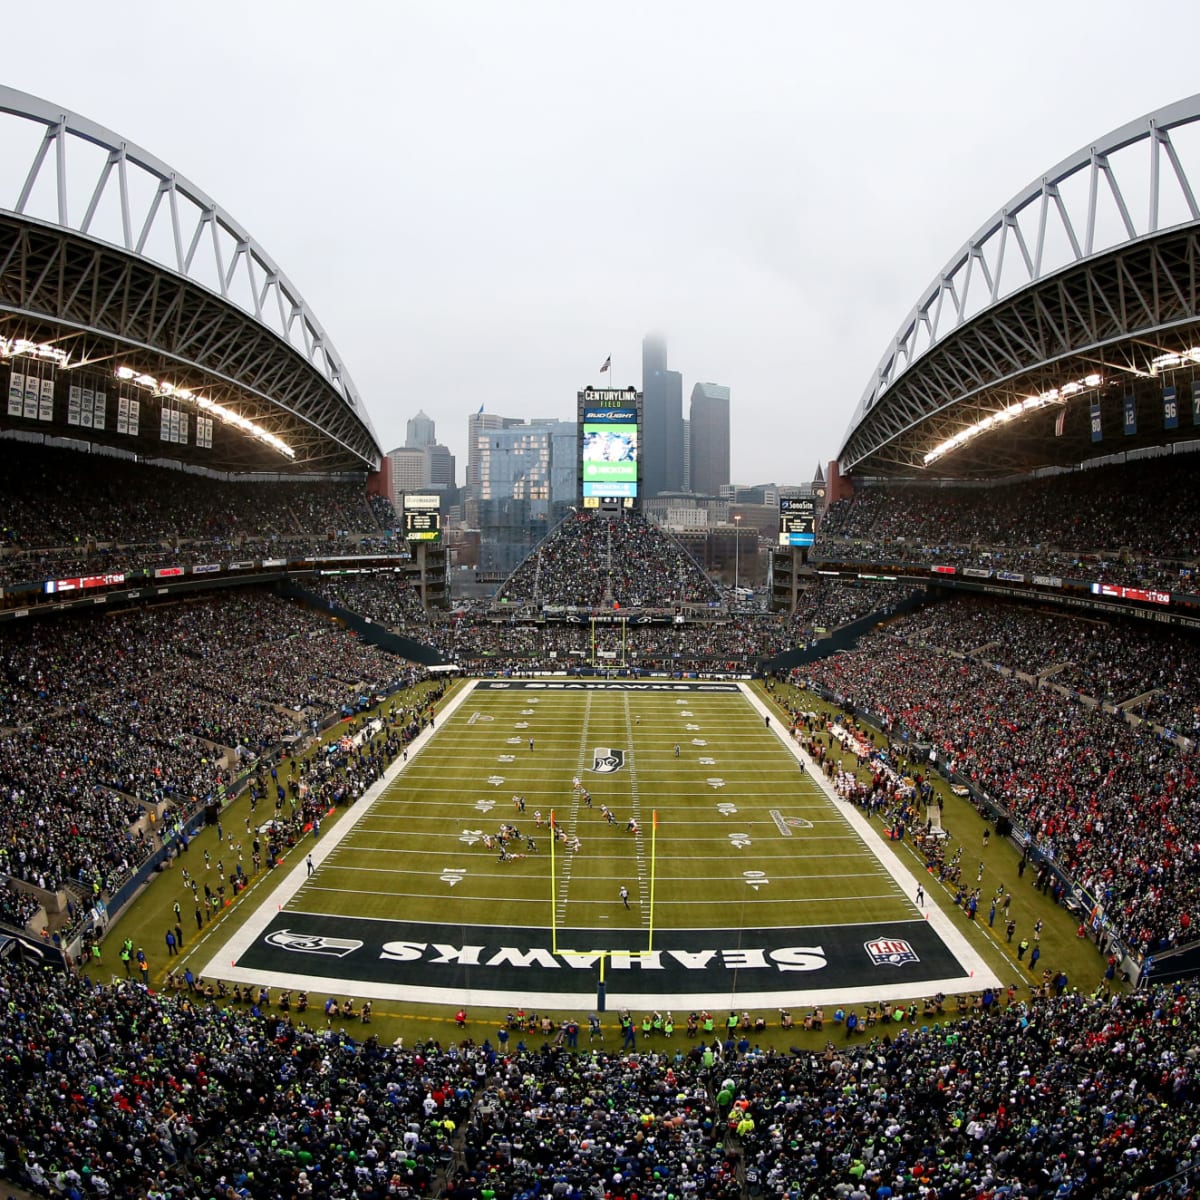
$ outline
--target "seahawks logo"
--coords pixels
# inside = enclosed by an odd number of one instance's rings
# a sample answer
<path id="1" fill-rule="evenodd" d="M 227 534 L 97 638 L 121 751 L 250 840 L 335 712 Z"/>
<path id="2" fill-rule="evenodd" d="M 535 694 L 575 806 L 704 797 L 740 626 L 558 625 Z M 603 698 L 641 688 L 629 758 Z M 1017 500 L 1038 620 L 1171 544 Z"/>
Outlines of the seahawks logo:
<path id="1" fill-rule="evenodd" d="M 593 773 L 614 773 L 622 768 L 625 762 L 625 752 L 619 749 L 605 748 L 596 748 L 594 752 Z"/>
<path id="2" fill-rule="evenodd" d="M 342 958 L 362 947 L 364 943 L 358 940 L 320 935 L 295 933 L 287 929 L 281 929 L 268 934 L 265 940 L 268 944 L 281 949 L 295 952 Z"/>

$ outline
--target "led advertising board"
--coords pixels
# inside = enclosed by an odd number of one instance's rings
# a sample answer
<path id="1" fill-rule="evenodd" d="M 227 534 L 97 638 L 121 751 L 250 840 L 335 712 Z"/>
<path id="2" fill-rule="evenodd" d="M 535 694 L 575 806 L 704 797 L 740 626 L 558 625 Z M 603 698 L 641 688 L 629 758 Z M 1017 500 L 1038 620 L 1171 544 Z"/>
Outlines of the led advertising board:
<path id="1" fill-rule="evenodd" d="M 784 546 L 810 546 L 814 545 L 816 500 L 812 497 L 780 497 L 780 522 L 779 545 Z"/>
<path id="2" fill-rule="evenodd" d="M 403 507 L 405 538 L 410 541 L 440 542 L 440 496 L 433 494 L 405 494 Z"/>
<path id="3" fill-rule="evenodd" d="M 584 409 L 581 433 L 581 479 L 584 499 L 591 497 L 632 498 L 637 496 L 639 440 L 636 408 L 601 408 L 589 407 Z"/>

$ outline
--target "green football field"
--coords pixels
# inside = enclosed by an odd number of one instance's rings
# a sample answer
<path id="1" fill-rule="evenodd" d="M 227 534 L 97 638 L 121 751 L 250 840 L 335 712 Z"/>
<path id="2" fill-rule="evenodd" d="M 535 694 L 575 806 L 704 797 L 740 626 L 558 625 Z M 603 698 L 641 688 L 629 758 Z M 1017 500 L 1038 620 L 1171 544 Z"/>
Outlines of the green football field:
<path id="1" fill-rule="evenodd" d="M 514 924 L 590 931 L 589 948 L 605 946 L 606 931 L 757 925 L 809 925 L 892 917 L 911 910 L 887 873 L 742 693 L 539 692 L 479 689 L 438 730 L 435 739 L 390 786 L 291 902 L 308 912 L 468 925 Z M 498 835 L 504 823 L 520 830 L 507 861 L 499 861 Z M 566 841 L 550 836 L 551 813 Z M 629 892 L 629 910 L 620 901 L 621 886 Z"/>
<path id="2" fill-rule="evenodd" d="M 936 908 L 924 913 L 911 901 L 916 883 L 863 817 L 808 774 L 787 732 L 751 692 L 734 683 L 668 684 L 483 681 L 462 690 L 389 781 L 350 809 L 331 837 L 310 843 L 311 865 L 299 863 L 272 897 L 275 903 L 238 931 L 219 961 L 234 960 L 226 977 L 419 1001 L 468 996 L 473 1003 L 553 1002 L 606 985 L 632 1001 L 715 1004 L 752 993 L 761 1003 L 789 1003 L 820 996 L 922 995 L 963 985 L 973 967 L 969 949 Z"/>

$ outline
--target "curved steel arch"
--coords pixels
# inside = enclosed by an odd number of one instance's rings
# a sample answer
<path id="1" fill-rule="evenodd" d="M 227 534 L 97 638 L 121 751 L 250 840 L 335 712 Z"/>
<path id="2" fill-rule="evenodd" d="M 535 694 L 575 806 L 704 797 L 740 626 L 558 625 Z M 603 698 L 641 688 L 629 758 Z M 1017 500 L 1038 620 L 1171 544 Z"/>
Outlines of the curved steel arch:
<path id="1" fill-rule="evenodd" d="M 351 377 L 332 342 L 299 291 L 251 235 L 204 192 L 157 157 L 93 121 L 22 92 L 0 86 L 0 114 L 40 128 L 40 138 L 15 196 L 0 196 L 0 208 L 35 227 L 57 227 L 67 244 L 87 243 L 124 252 L 126 256 L 186 281 L 193 298 L 201 288 L 242 313 L 256 332 L 268 332 L 288 353 L 275 358 L 300 357 L 314 377 L 305 389 L 310 406 L 302 412 L 283 395 L 278 402 L 318 430 L 331 421 L 335 439 L 355 457 L 374 467 L 381 456 L 378 438 Z M 116 238 L 97 233 L 102 216 L 116 207 Z M 320 403 L 311 394 L 318 378 L 326 392 Z M 102 162 L 84 152 L 83 146 L 99 149 Z M 347 437 L 348 426 L 361 426 L 361 435 Z"/>
<path id="2" fill-rule="evenodd" d="M 1122 248 L 1154 240 L 1168 230 L 1188 229 L 1200 222 L 1200 204 L 1172 132 L 1200 121 L 1200 95 L 1196 95 L 1126 124 L 1059 163 L 1003 206 L 951 257 L 905 319 L 873 373 L 850 422 L 839 457 L 849 470 L 899 432 L 895 413 L 877 438 L 869 429 L 892 401 L 889 394 L 979 322 L 981 329 L 1009 303 L 1051 281 L 1079 273 L 1088 274 Z M 1129 197 L 1140 195 L 1146 202 L 1141 220 Z M 943 394 L 939 409 L 968 393 Z M 1135 321 L 1128 331 L 1144 333 L 1150 326 Z M 1134 152 L 1144 145 L 1148 152 L 1140 162 Z M 1199 156 L 1191 170 L 1200 179 Z M 1169 219 L 1168 207 L 1181 219 Z M 1114 308 L 1102 298 L 1101 307 Z"/>

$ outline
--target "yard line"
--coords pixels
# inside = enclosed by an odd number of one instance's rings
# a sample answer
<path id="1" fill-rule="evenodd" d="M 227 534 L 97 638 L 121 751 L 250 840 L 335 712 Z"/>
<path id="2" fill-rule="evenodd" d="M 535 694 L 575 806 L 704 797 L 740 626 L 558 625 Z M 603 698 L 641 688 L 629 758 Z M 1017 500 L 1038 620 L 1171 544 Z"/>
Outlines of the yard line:
<path id="1" fill-rule="evenodd" d="M 557 923 L 564 923 L 566 906 L 569 895 L 574 855 L 564 855 L 564 860 L 559 868 L 559 878 L 554 882 L 556 891 L 555 902 L 557 912 L 556 919 Z M 582 780 L 584 776 L 593 693 L 588 693 L 585 702 L 582 732 L 580 736 L 575 778 Z M 579 794 L 573 787 L 571 808 L 569 810 L 570 833 L 574 836 L 578 812 Z M 550 831 L 551 840 L 556 836 L 555 830 Z"/>
<path id="2" fill-rule="evenodd" d="M 828 873 L 817 871 L 812 873 L 774 870 L 778 863 L 772 863 L 772 878 L 779 881 L 788 880 L 879 878 L 888 874 L 883 868 L 869 870 Z M 408 869 L 389 866 L 343 864 L 336 867 L 338 871 L 398 875 L 415 875 L 425 877 L 433 873 L 427 868 Z M 688 862 L 708 862 L 729 863 L 728 854 L 717 856 L 698 856 Z M 509 871 L 486 871 L 472 870 L 473 875 L 481 874 L 491 878 L 508 878 L 514 873 Z M 405 857 L 413 857 L 423 853 L 427 858 L 445 859 L 445 851 L 419 851 Z M 712 880 L 741 879 L 741 875 L 712 874 L 708 878 Z M 671 875 L 660 880 L 664 885 L 678 881 L 682 877 Z M 621 875 L 608 876 L 593 874 L 589 878 L 621 880 Z M 495 863 L 495 856 L 484 856 L 489 859 Z"/>
<path id="3" fill-rule="evenodd" d="M 643 925 L 649 927 L 652 919 L 649 905 L 650 899 L 650 883 L 645 855 L 645 846 L 638 779 L 633 750 L 633 724 L 630 711 L 628 692 L 622 694 L 627 746 L 626 759 L 631 791 L 631 814 L 638 824 L 635 834 L 635 856 L 640 904 L 640 918 Z"/>
<path id="4" fill-rule="evenodd" d="M 427 853 L 446 854 L 446 843 L 462 843 L 463 853 L 477 858 L 479 851 L 468 846 L 457 832 L 422 836 L 423 845 L 419 847 L 404 845 L 396 848 L 372 843 L 358 845 L 351 843 L 347 848 L 353 853 L 366 852 L 423 854 Z M 770 855 L 793 857 L 798 850 L 813 843 L 836 842 L 856 844 L 854 834 L 840 834 L 809 836 L 792 844 L 789 840 L 773 836 L 761 839 L 757 849 Z M 598 829 L 590 834 L 587 847 L 625 844 L 626 838 L 604 833 Z M 373 837 L 411 840 L 411 833 L 403 830 L 390 830 L 365 827 L 360 831 Z M 876 860 L 861 851 L 822 851 L 820 859 L 859 858 L 869 861 Z M 701 844 L 727 845 L 727 839 L 722 837 L 694 836 L 688 834 L 688 845 Z M 548 853 L 539 851 L 535 856 L 531 854 L 526 857 L 548 857 Z M 430 850 L 430 846 L 443 848 Z M 580 853 L 589 853 L 587 848 Z"/>
<path id="5" fill-rule="evenodd" d="M 745 900 L 745 907 L 769 908 L 808 904 L 822 904 L 830 901 L 851 904 L 874 900 L 894 900 L 896 892 L 878 894 L 826 894 L 819 897 L 773 899 L 762 895 Z M 401 892 L 390 889 L 386 890 L 359 888 L 329 888 L 314 884 L 303 889 L 303 893 L 324 892 L 345 895 L 380 896 L 410 899 L 427 898 L 427 892 Z M 657 900 L 655 906 L 696 909 L 695 899 Z M 504 901 L 505 905 L 518 904 L 544 906 L 544 900 L 539 897 L 507 896 Z M 611 899 L 599 898 L 595 899 L 577 899 L 572 902 L 575 909 L 586 906 L 611 908 Z M 489 894 L 474 894 L 464 898 L 487 901 L 494 898 Z M 861 921 L 823 922 L 823 925 L 862 925 Z M 308 910 L 294 910 L 289 907 L 287 913 L 303 912 L 315 915 L 330 915 Z"/>
<path id="6" fill-rule="evenodd" d="M 323 891 L 348 895 L 395 897 L 399 899 L 428 899 L 428 891 L 411 892 L 402 892 L 391 889 L 381 890 L 354 888 L 326 888 L 314 885 L 305 889 L 306 892 Z M 522 904 L 537 905 L 544 908 L 545 902 L 543 897 L 505 896 L 504 905 Z M 489 901 L 495 898 L 488 894 L 469 895 L 467 899 Z M 288 912 L 294 911 L 288 908 Z"/>

